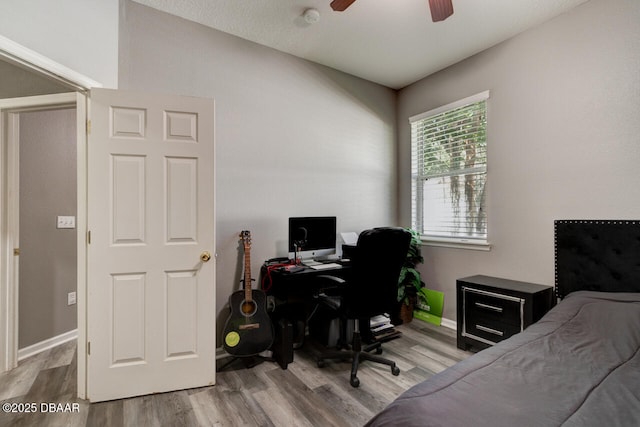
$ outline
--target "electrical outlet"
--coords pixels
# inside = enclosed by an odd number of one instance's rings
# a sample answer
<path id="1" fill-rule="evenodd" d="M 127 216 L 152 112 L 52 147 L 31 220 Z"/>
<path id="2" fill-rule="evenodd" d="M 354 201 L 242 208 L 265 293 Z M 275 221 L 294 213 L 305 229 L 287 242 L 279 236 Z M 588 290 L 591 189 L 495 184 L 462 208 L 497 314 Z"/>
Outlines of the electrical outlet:
<path id="1" fill-rule="evenodd" d="M 75 227 L 75 216 L 58 216 L 57 219 L 57 228 L 60 229 L 74 229 Z"/>
<path id="2" fill-rule="evenodd" d="M 76 304 L 76 292 L 69 292 L 68 295 L 68 305 L 72 305 Z"/>

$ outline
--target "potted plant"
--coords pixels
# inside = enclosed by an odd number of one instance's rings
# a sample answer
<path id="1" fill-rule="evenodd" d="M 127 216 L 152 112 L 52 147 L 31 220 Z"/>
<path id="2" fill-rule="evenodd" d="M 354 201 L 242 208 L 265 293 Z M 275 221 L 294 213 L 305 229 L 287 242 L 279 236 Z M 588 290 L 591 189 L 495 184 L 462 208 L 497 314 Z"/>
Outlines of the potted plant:
<path id="1" fill-rule="evenodd" d="M 421 279 L 420 272 L 416 269 L 417 263 L 423 263 L 424 259 L 421 254 L 421 241 L 419 233 L 415 230 L 411 229 L 407 229 L 411 234 L 411 243 L 403 266 L 400 272 L 397 297 L 398 307 L 396 318 L 393 323 L 396 324 L 409 323 L 413 318 L 413 312 L 417 299 L 418 290 L 425 286 Z"/>

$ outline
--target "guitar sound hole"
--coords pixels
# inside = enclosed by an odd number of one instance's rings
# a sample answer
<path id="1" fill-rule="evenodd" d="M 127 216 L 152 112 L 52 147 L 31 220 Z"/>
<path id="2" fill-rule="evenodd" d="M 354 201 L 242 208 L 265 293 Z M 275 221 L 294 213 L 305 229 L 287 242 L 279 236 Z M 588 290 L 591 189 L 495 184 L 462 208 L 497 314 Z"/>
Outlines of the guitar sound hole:
<path id="1" fill-rule="evenodd" d="M 257 306 L 255 302 L 253 301 L 246 301 L 246 300 L 241 303 L 240 310 L 243 315 L 248 317 L 253 315 L 255 314 L 257 310 Z"/>

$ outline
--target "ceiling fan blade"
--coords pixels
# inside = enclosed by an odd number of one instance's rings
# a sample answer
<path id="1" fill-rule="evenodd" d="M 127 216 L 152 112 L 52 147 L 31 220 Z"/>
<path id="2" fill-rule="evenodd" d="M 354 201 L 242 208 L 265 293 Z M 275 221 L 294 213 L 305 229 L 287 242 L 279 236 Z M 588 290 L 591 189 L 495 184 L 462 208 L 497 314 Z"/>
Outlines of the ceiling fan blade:
<path id="1" fill-rule="evenodd" d="M 347 9 L 351 4 L 355 2 L 355 0 L 333 0 L 330 4 L 330 5 L 334 11 L 343 11 Z"/>
<path id="2" fill-rule="evenodd" d="M 433 22 L 438 22 L 444 20 L 453 14 L 453 9 L 452 0 L 429 0 L 429 4 L 431 12 Z"/>

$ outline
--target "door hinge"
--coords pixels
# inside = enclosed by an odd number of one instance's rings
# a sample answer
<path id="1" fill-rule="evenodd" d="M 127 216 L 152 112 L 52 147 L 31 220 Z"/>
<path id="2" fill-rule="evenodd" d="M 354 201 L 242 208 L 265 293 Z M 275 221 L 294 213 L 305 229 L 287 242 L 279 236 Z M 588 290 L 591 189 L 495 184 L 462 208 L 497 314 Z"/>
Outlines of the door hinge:
<path id="1" fill-rule="evenodd" d="M 91 231 L 89 231 L 91 230 L 87 231 L 87 244 L 91 244 Z"/>
<path id="2" fill-rule="evenodd" d="M 87 355 L 90 355 L 90 342 L 87 342 Z"/>
<path id="3" fill-rule="evenodd" d="M 86 124 L 86 128 L 87 134 L 88 136 L 91 132 L 91 120 L 87 120 Z"/>
<path id="4" fill-rule="evenodd" d="M 20 249 L 18 248 L 14 248 L 13 251 L 14 256 L 19 256 L 20 254 Z"/>

